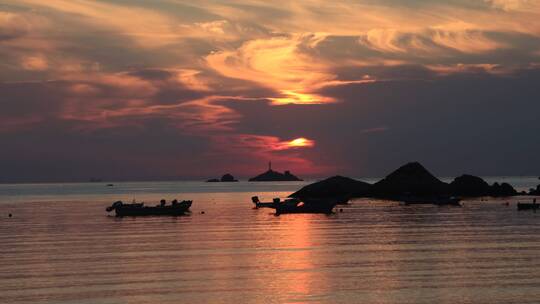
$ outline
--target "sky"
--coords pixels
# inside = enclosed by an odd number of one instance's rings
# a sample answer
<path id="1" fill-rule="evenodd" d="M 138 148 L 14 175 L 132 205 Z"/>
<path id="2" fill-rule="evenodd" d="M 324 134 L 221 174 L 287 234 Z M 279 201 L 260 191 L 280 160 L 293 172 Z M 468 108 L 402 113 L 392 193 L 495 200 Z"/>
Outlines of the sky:
<path id="1" fill-rule="evenodd" d="M 229 172 L 238 177 L 251 177 L 265 170 L 269 160 L 277 171 L 289 170 L 302 177 L 323 177 L 338 174 L 357 177 L 382 176 L 408 161 L 419 161 L 438 176 L 454 176 L 464 173 L 480 175 L 540 175 L 540 0 L 391 0 L 297 1 L 215 0 L 188 1 L 174 0 L 100 0 L 0 0 L 0 181 L 78 181 L 93 177 L 114 180 L 215 178 Z"/>

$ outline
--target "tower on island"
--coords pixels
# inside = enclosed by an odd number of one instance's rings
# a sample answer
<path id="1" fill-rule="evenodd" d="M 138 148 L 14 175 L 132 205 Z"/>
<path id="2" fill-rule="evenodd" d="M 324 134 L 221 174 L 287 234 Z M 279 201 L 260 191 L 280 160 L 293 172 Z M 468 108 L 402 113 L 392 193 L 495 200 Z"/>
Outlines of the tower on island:
<path id="1" fill-rule="evenodd" d="M 300 181 L 302 180 L 292 174 L 288 170 L 283 173 L 277 171 L 273 171 L 272 168 L 272 163 L 270 160 L 268 163 L 268 171 L 265 172 L 257 176 L 250 179 L 248 180 L 251 181 Z"/>

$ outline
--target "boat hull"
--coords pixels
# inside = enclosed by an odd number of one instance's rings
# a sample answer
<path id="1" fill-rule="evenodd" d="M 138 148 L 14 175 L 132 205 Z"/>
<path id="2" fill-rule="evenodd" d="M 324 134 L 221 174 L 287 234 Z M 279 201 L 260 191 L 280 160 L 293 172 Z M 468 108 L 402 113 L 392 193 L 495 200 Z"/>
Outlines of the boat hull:
<path id="1" fill-rule="evenodd" d="M 185 201 L 175 205 L 150 207 L 148 206 L 141 206 L 140 204 L 134 205 L 124 205 L 118 206 L 114 209 L 117 217 L 132 216 L 178 216 L 185 215 L 189 210 L 191 206 L 192 202 L 190 201 Z"/>
<path id="2" fill-rule="evenodd" d="M 276 203 L 271 203 L 257 202 L 256 204 L 255 202 L 255 207 L 258 208 L 271 208 L 275 209 L 277 205 Z"/>
<path id="3" fill-rule="evenodd" d="M 332 200 L 326 199 L 304 199 L 302 200 L 294 198 L 290 198 L 285 200 L 286 201 L 281 201 L 277 198 L 270 202 L 260 202 L 257 196 L 252 197 L 252 202 L 255 204 L 256 208 L 260 208 L 264 207 L 268 208 L 272 208 L 276 210 L 276 215 L 290 213 L 323 213 L 328 214 L 332 213 L 333 208 L 340 202 L 333 199 Z"/>

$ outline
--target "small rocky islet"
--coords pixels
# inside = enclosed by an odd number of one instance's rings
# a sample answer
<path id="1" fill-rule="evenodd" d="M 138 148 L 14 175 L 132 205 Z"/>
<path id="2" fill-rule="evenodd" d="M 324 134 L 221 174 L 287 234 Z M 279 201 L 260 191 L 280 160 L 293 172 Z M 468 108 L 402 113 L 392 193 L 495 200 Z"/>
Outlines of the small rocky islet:
<path id="1" fill-rule="evenodd" d="M 269 169 L 269 170 L 255 177 L 249 179 L 250 182 L 255 182 L 276 181 L 301 181 L 303 180 L 299 178 L 288 171 L 286 171 L 283 173 Z"/>
<path id="2" fill-rule="evenodd" d="M 289 171 L 286 171 L 283 173 L 276 171 L 272 170 L 272 165 L 270 161 L 267 171 L 254 177 L 249 179 L 250 182 L 256 182 L 277 181 L 301 181 L 303 180 L 294 175 Z"/>
<path id="3" fill-rule="evenodd" d="M 221 179 L 213 178 L 214 179 L 209 179 L 205 182 L 238 182 L 238 180 L 232 175 L 228 173 L 222 176 Z"/>

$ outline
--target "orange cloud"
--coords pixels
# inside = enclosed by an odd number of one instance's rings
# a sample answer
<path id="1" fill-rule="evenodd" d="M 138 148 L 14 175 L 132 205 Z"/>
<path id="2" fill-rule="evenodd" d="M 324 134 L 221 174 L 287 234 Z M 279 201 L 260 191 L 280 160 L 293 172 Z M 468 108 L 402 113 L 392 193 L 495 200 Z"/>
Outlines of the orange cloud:
<path id="1" fill-rule="evenodd" d="M 487 37 L 483 32 L 476 30 L 467 28 L 467 25 L 462 25 L 460 24 L 458 29 L 454 30 L 452 25 L 444 26 L 440 26 L 432 29 L 431 36 L 432 41 L 436 44 L 457 50 L 464 53 L 483 53 L 497 49 L 507 48 L 508 46 Z"/>
<path id="2" fill-rule="evenodd" d="M 431 65 L 425 66 L 429 69 L 436 72 L 441 75 L 447 75 L 457 73 L 471 73 L 480 71 L 493 74 L 505 74 L 513 70 L 506 68 L 502 68 L 501 66 L 494 64 L 454 64 L 452 65 Z"/>
<path id="3" fill-rule="evenodd" d="M 176 72 L 176 76 L 179 82 L 180 83 L 190 89 L 198 91 L 210 91 L 211 89 L 209 85 L 209 80 L 202 79 L 200 76 L 201 71 L 196 70 L 192 69 L 179 69 L 174 72 Z"/>
<path id="4" fill-rule="evenodd" d="M 429 56 L 436 56 L 447 50 L 443 48 L 450 48 L 465 53 L 482 53 L 506 47 L 504 44 L 495 41 L 485 36 L 483 32 L 475 30 L 473 26 L 459 22 L 454 24 L 440 25 L 417 31 L 403 31 L 396 29 L 374 29 L 370 30 L 364 35 L 360 36 L 359 43 L 382 52 L 392 54 L 396 53 Z"/>
<path id="5" fill-rule="evenodd" d="M 540 2 L 535 0 L 483 0 L 493 6 L 491 7 L 507 11 L 527 11 L 536 9 L 540 9 Z"/>
<path id="6" fill-rule="evenodd" d="M 76 14 L 79 18 L 80 22 L 90 24 L 97 27 L 130 37 L 141 47 L 146 48 L 150 48 L 159 47 L 170 43 L 181 37 L 178 31 L 178 23 L 168 16 L 155 10 L 117 4 L 83 0 L 50 0 L 46 1 L 30 0 L 17 0 L 16 3 L 23 4 L 36 8 L 37 7 L 51 9 L 67 15 L 72 14 Z"/>
<path id="7" fill-rule="evenodd" d="M 23 69 L 33 71 L 43 71 L 48 69 L 49 65 L 47 59 L 42 55 L 38 55 L 34 56 L 31 56 L 23 58 L 21 62 L 21 65 Z"/>
<path id="8" fill-rule="evenodd" d="M 337 102 L 332 98 L 316 93 L 317 90 L 327 86 L 333 86 L 352 83 L 366 83 L 366 79 L 355 81 L 339 81 L 331 71 L 332 66 L 327 62 L 313 57 L 302 51 L 302 47 L 314 47 L 325 38 L 319 35 L 295 35 L 290 37 L 273 37 L 266 39 L 251 40 L 242 45 L 239 49 L 216 52 L 206 57 L 209 66 L 227 77 L 256 82 L 260 85 L 272 89 L 278 93 L 278 97 L 265 97 L 275 105 L 294 104 L 323 104 Z M 369 82 L 375 81 L 372 78 Z"/>

